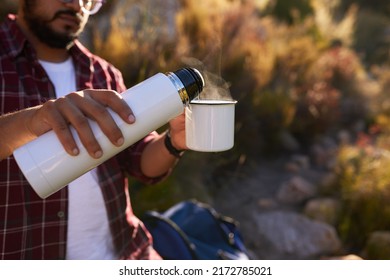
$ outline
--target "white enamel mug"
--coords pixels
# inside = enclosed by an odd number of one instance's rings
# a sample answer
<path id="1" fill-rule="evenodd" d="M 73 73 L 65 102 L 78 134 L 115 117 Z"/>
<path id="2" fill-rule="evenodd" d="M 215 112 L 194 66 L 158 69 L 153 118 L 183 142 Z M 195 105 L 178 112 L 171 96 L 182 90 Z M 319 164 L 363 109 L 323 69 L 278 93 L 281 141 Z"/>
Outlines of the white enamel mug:
<path id="1" fill-rule="evenodd" d="M 189 149 L 202 152 L 218 152 L 231 149 L 234 145 L 234 133 L 235 111 L 235 105 L 238 101 L 228 100 L 205 100 L 200 99 L 194 100 L 186 107 L 186 116 L 185 120 L 186 130 L 186 143 Z"/>

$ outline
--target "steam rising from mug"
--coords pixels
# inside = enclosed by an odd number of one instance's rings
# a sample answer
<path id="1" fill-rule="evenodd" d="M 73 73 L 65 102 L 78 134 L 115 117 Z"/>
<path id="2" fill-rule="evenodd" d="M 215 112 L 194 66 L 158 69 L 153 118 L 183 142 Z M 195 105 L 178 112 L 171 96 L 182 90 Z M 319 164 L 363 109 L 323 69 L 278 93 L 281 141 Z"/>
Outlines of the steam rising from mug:
<path id="1" fill-rule="evenodd" d="M 183 112 L 186 105 L 200 94 L 204 87 L 204 80 L 200 72 L 194 68 L 184 68 L 165 74 L 159 73 L 122 93 L 123 99 L 129 104 L 136 118 L 136 122 L 130 125 L 126 123 L 114 112 L 109 110 L 113 118 L 124 135 L 125 142 L 120 148 L 113 145 L 100 129 L 96 122 L 89 120 L 93 132 L 103 151 L 103 156 L 97 160 L 90 156 L 82 144 L 74 128 L 70 128 L 80 150 L 79 155 L 75 157 L 68 154 L 64 149 L 54 132 L 50 131 L 14 151 L 14 156 L 21 170 L 32 187 L 41 198 L 45 198 L 59 190 L 80 176 L 94 168 L 138 141 L 151 132 L 162 126 Z"/>

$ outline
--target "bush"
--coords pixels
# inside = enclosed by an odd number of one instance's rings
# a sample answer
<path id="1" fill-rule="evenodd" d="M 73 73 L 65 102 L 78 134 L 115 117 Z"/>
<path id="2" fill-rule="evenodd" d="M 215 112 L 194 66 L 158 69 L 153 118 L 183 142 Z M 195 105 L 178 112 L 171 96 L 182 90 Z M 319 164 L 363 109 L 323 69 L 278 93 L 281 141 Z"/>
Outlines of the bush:
<path id="1" fill-rule="evenodd" d="M 340 219 L 340 223 L 338 227 L 341 238 L 344 240 L 345 244 L 354 250 L 361 250 L 363 247 L 370 233 L 374 231 L 387 230 L 390 228 L 390 174 L 386 168 L 390 163 L 390 158 L 388 152 L 372 146 L 365 141 L 362 147 L 356 146 L 351 146 L 345 147 L 340 151 L 338 161 L 338 170 L 340 193 L 343 204 L 343 210 Z"/>

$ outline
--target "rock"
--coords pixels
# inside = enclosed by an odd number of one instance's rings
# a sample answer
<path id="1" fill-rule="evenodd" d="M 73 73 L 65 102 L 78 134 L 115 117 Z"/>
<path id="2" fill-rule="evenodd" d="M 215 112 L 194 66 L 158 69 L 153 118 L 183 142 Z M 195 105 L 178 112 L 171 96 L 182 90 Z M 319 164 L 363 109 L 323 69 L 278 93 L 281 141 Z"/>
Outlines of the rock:
<path id="1" fill-rule="evenodd" d="M 319 191 L 322 193 L 329 194 L 331 194 L 335 192 L 335 188 L 337 185 L 337 175 L 333 172 L 327 172 L 320 178 L 318 183 L 319 187 Z"/>
<path id="2" fill-rule="evenodd" d="M 378 260 L 390 260 L 390 231 L 378 231 L 371 233 L 366 244 L 364 249 L 362 253 L 362 255 L 365 259 Z"/>
<path id="3" fill-rule="evenodd" d="M 341 243 L 333 227 L 324 223 L 313 221 L 301 215 L 292 212 L 275 211 L 256 215 L 254 217 L 255 226 L 254 235 L 250 239 L 258 239 L 252 243 L 260 247 L 257 251 L 260 259 L 314 259 L 326 255 L 338 255 L 341 247 Z"/>
<path id="4" fill-rule="evenodd" d="M 341 205 L 339 201 L 335 199 L 331 198 L 316 198 L 309 201 L 305 206 L 304 210 L 304 214 L 308 217 L 317 221 L 323 222 L 332 225 L 336 225 L 340 212 Z"/>
<path id="5" fill-rule="evenodd" d="M 337 256 L 331 257 L 324 257 L 320 259 L 324 260 L 364 260 L 359 256 L 354 254 L 350 254 L 348 255 Z"/>
<path id="6" fill-rule="evenodd" d="M 258 205 L 260 208 L 261 209 L 267 210 L 274 209 L 279 206 L 275 200 L 267 198 L 260 198 L 258 201 Z"/>
<path id="7" fill-rule="evenodd" d="M 297 204 L 301 203 L 314 196 L 316 192 L 316 188 L 311 183 L 299 176 L 295 176 L 288 181 L 283 183 L 282 184 L 277 194 L 277 198 L 280 202 L 290 204 Z"/>
<path id="8" fill-rule="evenodd" d="M 317 166 L 325 166 L 328 160 L 328 155 L 326 149 L 322 147 L 322 146 L 318 144 L 314 144 L 310 149 L 310 153 L 313 163 Z"/>
<path id="9" fill-rule="evenodd" d="M 338 140 L 340 145 L 347 145 L 351 143 L 352 139 L 352 137 L 350 133 L 346 130 L 341 130 L 337 135 Z"/>
<path id="10" fill-rule="evenodd" d="M 296 139 L 291 135 L 291 133 L 285 130 L 282 130 L 279 134 L 279 140 L 281 144 L 282 147 L 288 151 L 290 151 L 294 152 L 299 150 L 300 149 L 300 145 Z"/>
<path id="11" fill-rule="evenodd" d="M 334 141 L 330 138 L 326 138 L 321 141 L 323 143 L 319 144 L 315 144 L 310 147 L 310 155 L 311 159 L 315 166 L 324 168 L 329 169 L 331 170 L 334 166 L 334 160 L 337 153 L 338 148 Z"/>
<path id="12" fill-rule="evenodd" d="M 301 169 L 309 169 L 310 167 L 310 158 L 308 156 L 299 154 L 297 154 L 292 156 L 292 161 L 299 165 Z"/>
<path id="13" fill-rule="evenodd" d="M 293 173 L 297 173 L 299 172 L 301 168 L 300 168 L 299 164 L 290 161 L 285 164 L 285 170 L 288 172 Z"/>

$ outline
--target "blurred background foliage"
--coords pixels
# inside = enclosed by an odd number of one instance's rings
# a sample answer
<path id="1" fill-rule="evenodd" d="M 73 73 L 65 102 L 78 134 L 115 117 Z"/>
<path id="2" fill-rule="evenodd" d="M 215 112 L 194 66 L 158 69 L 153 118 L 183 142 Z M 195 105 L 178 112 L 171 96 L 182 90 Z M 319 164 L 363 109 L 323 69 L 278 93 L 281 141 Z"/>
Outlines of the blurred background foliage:
<path id="1" fill-rule="evenodd" d="M 318 138 L 348 130 L 354 140 L 339 149 L 336 173 L 338 177 L 337 194 L 343 199 L 345 208 L 339 223 L 340 235 L 354 247 L 362 246 L 366 232 L 390 228 L 390 174 L 387 169 L 389 164 L 390 116 L 390 2 L 379 0 L 156 0 L 143 1 L 131 0 L 108 0 L 102 11 L 91 19 L 82 39 L 90 49 L 110 61 L 123 72 L 126 83 L 129 87 L 159 72 L 172 71 L 184 66 L 195 66 L 206 74 L 208 83 L 205 93 L 216 88 L 225 94 L 229 93 L 238 101 L 236 110 L 235 147 L 230 151 L 214 154 L 187 152 L 169 180 L 148 189 L 136 181 L 132 185 L 132 201 L 138 215 L 147 209 L 163 210 L 180 200 L 194 197 L 210 203 L 217 189 L 218 178 L 231 174 L 260 158 L 273 158 L 296 151 L 305 152 Z M 15 9 L 15 1 L 7 0 L 0 8 L 2 16 Z"/>

